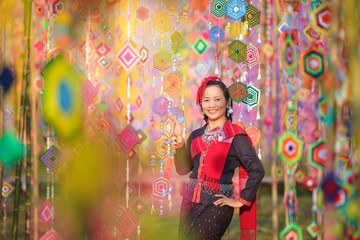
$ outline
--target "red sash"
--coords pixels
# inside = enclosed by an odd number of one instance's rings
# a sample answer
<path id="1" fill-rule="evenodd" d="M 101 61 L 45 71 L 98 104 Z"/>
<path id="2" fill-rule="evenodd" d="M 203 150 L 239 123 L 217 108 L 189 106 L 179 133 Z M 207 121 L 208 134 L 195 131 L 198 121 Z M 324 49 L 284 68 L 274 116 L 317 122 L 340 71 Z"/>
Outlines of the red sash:
<path id="1" fill-rule="evenodd" d="M 222 130 L 224 138 L 222 142 L 218 142 L 216 138 L 209 146 L 204 142 L 202 140 L 202 135 L 193 140 L 191 146 L 191 160 L 193 161 L 194 157 L 201 153 L 197 179 L 199 180 L 194 190 L 192 202 L 200 203 L 201 188 L 204 184 L 204 180 L 207 183 L 204 187 L 208 189 L 212 189 L 216 194 L 219 190 L 220 179 L 232 141 L 235 135 L 242 134 L 246 134 L 244 128 L 226 121 Z M 249 207 L 245 205 L 240 208 L 240 217 L 241 233 L 240 240 L 256 240 L 256 196 Z M 239 172 L 239 184 L 240 194 L 245 187 L 248 175 L 245 169 L 240 165 Z M 251 138 L 247 135 L 250 142 L 252 144 Z"/>
<path id="2" fill-rule="evenodd" d="M 222 131 L 223 140 L 220 143 L 216 138 L 208 145 L 202 141 L 202 135 L 196 138 L 192 141 L 191 148 L 191 159 L 193 160 L 195 156 L 201 153 L 197 179 L 198 179 L 198 183 L 195 188 L 193 196 L 193 202 L 199 203 L 200 199 L 201 187 L 203 186 L 208 189 L 212 189 L 214 193 L 219 192 L 220 179 L 231 144 L 234 136 L 240 134 L 246 134 L 246 132 L 236 124 L 232 124 L 227 121 L 224 124 Z M 206 185 L 204 185 L 204 181 L 206 181 Z"/>

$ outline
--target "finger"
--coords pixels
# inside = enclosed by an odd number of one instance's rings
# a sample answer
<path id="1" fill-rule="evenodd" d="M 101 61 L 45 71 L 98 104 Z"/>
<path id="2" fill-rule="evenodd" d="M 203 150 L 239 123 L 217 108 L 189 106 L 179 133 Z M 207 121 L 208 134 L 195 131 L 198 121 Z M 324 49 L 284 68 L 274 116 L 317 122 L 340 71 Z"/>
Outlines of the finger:
<path id="1" fill-rule="evenodd" d="M 224 206 L 227 205 L 226 202 L 224 202 L 219 206 L 222 207 Z"/>
<path id="2" fill-rule="evenodd" d="M 215 201 L 214 204 L 217 205 L 218 205 L 224 202 L 224 199 L 219 199 Z"/>
<path id="3" fill-rule="evenodd" d="M 217 194 L 214 196 L 219 197 L 225 198 L 225 196 L 221 194 Z"/>
<path id="4" fill-rule="evenodd" d="M 222 201 L 218 200 L 214 202 L 215 205 L 219 205 L 221 202 Z"/>

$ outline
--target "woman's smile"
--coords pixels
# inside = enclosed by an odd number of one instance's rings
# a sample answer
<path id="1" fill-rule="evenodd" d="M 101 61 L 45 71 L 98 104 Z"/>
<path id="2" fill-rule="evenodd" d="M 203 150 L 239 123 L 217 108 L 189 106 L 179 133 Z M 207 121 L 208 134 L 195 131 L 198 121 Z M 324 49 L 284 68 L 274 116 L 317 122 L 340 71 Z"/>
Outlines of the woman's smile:
<path id="1" fill-rule="evenodd" d="M 217 112 L 219 110 L 215 109 L 209 109 L 208 112 L 209 114 L 213 114 Z"/>
<path id="2" fill-rule="evenodd" d="M 220 126 L 222 126 L 226 120 L 226 110 L 227 104 L 228 104 L 222 91 L 220 87 L 216 86 L 210 86 L 205 89 L 204 94 L 202 101 L 202 109 L 204 113 L 208 118 L 209 126 L 211 129 Z"/>

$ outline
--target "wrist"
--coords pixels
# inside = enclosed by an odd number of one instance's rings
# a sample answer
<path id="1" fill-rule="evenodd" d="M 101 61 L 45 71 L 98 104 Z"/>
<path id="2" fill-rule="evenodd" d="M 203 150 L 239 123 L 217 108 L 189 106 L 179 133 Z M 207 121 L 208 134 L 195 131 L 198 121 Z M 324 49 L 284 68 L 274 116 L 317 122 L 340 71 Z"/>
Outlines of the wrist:
<path id="1" fill-rule="evenodd" d="M 175 141 L 176 143 L 175 148 L 179 148 L 183 146 L 185 142 L 183 138 L 181 137 L 178 138 L 178 136 Z"/>
<path id="2" fill-rule="evenodd" d="M 180 137 L 176 137 L 176 143 L 178 144 L 182 144 L 184 142 L 184 138 L 183 140 L 182 136 L 178 136 Z"/>
<path id="3" fill-rule="evenodd" d="M 240 208 L 244 206 L 244 204 L 238 201 L 238 206 L 236 207 Z"/>

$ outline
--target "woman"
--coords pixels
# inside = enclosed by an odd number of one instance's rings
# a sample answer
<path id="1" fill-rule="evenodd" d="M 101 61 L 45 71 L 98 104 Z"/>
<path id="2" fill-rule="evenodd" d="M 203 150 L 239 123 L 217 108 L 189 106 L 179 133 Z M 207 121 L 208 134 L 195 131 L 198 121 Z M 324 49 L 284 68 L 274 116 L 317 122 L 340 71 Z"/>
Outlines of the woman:
<path id="1" fill-rule="evenodd" d="M 174 157 L 176 170 L 181 176 L 190 173 L 190 180 L 181 193 L 183 197 L 181 208 L 179 228 L 179 239 L 221 239 L 229 225 L 232 219 L 234 208 L 247 208 L 244 215 L 246 219 L 240 218 L 242 228 L 241 239 L 255 239 L 256 229 L 256 213 L 254 209 L 254 201 L 256 193 L 264 176 L 264 169 L 261 162 L 257 156 L 250 139 L 242 128 L 235 124 L 231 124 L 232 116 L 231 100 L 225 84 L 218 77 L 207 77 L 202 83 L 197 92 L 197 103 L 200 107 L 206 124 L 202 127 L 192 132 L 189 137 L 186 144 L 182 136 L 182 129 L 175 119 L 175 133 L 177 148 Z M 239 201 L 233 198 L 232 178 L 236 167 L 240 167 L 239 174 L 247 177 L 243 184 Z"/>

